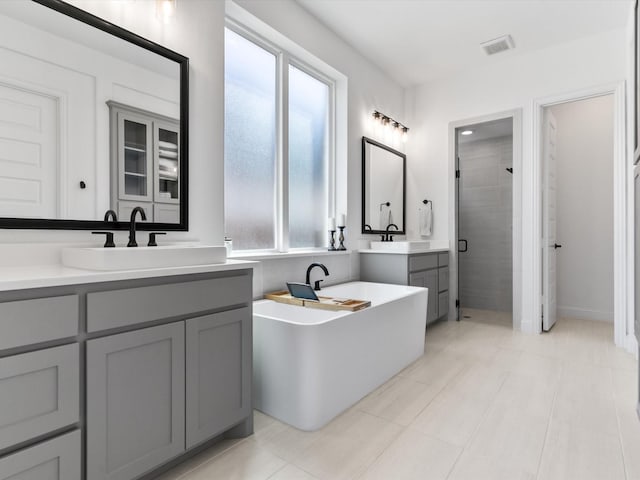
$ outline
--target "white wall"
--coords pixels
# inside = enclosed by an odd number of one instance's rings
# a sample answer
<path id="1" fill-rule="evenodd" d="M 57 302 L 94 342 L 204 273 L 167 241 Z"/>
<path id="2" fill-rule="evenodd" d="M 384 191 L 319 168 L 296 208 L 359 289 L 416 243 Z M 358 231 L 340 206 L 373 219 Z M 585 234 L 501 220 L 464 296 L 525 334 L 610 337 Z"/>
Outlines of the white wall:
<path id="1" fill-rule="evenodd" d="M 421 85 L 408 92 L 406 102 L 411 133 L 408 151 L 408 226 L 409 236 L 418 236 L 417 212 L 422 197 L 433 199 L 434 213 L 434 239 L 449 242 L 453 229 L 448 213 L 453 206 L 453 184 L 448 132 L 449 123 L 513 109 L 522 108 L 522 172 L 514 172 L 514 182 L 522 182 L 522 207 L 518 213 L 522 218 L 522 264 L 518 266 L 522 273 L 521 291 L 525 293 L 533 291 L 534 268 L 533 263 L 534 223 L 533 184 L 521 180 L 531 178 L 534 172 L 533 145 L 533 103 L 535 99 L 571 92 L 625 80 L 627 73 L 627 56 L 626 31 L 622 29 L 518 56 L 507 58 L 501 63 L 492 62 L 490 66 L 465 71 L 454 77 Z M 524 295 L 522 302 L 522 328 L 526 331 L 533 331 L 534 298 Z"/>
<path id="2" fill-rule="evenodd" d="M 557 242 L 563 246 L 557 252 L 557 294 L 558 316 L 613 321 L 613 230 L 613 99 L 610 94 L 585 100 L 556 105 L 549 108 L 557 120 Z"/>

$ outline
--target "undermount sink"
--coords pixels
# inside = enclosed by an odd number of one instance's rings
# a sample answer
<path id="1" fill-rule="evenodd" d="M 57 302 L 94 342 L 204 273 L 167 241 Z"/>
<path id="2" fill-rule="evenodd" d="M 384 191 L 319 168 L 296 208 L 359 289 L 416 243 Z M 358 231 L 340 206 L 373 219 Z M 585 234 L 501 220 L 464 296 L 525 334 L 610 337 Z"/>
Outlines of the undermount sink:
<path id="1" fill-rule="evenodd" d="M 406 253 L 410 253 L 425 250 L 429 248 L 430 242 L 425 240 L 417 240 L 413 241 L 371 241 L 371 249 L 378 250 L 386 250 L 391 252 Z"/>
<path id="2" fill-rule="evenodd" d="M 203 265 L 223 263 L 226 261 L 226 246 L 218 246 L 194 244 L 186 244 L 184 245 L 167 245 L 151 247 L 142 246 L 136 247 L 117 247 L 113 248 L 89 247 L 65 248 L 62 252 L 62 262 L 65 266 L 93 270 L 125 270 L 170 267 Z"/>

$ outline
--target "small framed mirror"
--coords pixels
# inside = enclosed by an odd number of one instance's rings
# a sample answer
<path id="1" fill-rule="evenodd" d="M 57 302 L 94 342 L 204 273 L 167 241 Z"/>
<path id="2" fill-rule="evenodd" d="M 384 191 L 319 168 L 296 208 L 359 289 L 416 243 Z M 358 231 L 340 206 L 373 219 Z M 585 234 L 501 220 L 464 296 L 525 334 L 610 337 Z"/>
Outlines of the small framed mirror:
<path id="1" fill-rule="evenodd" d="M 362 234 L 383 234 L 388 231 L 397 234 L 405 234 L 405 213 L 406 155 L 390 147 L 364 136 L 362 142 Z"/>

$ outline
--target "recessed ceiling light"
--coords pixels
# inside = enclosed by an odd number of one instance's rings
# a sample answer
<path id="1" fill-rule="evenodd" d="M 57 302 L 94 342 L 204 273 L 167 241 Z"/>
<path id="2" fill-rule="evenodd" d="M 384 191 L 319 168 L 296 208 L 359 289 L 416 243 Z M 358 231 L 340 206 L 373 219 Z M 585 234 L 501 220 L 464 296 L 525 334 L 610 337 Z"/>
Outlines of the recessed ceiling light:
<path id="1" fill-rule="evenodd" d="M 473 134 L 473 131 L 471 130 L 465 130 L 461 132 L 461 135 L 469 135 Z"/>

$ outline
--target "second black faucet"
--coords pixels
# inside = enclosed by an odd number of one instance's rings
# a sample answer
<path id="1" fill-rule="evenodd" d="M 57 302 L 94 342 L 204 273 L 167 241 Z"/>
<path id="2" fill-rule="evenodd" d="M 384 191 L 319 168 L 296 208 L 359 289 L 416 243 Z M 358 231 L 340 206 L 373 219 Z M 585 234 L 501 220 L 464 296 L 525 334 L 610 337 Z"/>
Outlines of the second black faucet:
<path id="1" fill-rule="evenodd" d="M 136 227 L 135 229 L 136 214 L 140 212 L 141 220 L 146 221 L 146 215 L 142 207 L 138 206 L 132 210 L 130 218 L 129 233 L 129 241 L 126 247 L 137 247 L 138 245 L 136 241 Z"/>
<path id="2" fill-rule="evenodd" d="M 321 268 L 324 272 L 325 276 L 329 276 L 329 272 L 327 268 L 323 264 L 319 263 L 312 263 L 308 268 L 306 274 L 306 284 L 310 285 L 310 274 L 313 268 L 317 267 Z M 314 290 L 318 291 L 321 289 L 320 286 L 320 282 L 324 280 L 316 280 L 314 286 Z"/>

